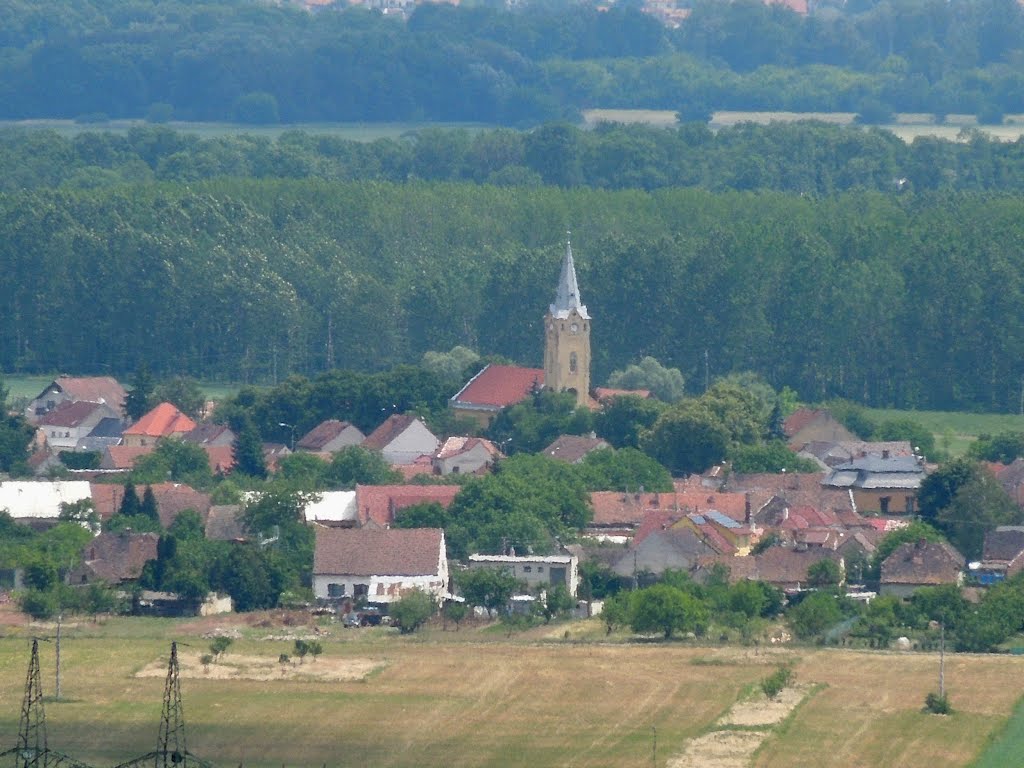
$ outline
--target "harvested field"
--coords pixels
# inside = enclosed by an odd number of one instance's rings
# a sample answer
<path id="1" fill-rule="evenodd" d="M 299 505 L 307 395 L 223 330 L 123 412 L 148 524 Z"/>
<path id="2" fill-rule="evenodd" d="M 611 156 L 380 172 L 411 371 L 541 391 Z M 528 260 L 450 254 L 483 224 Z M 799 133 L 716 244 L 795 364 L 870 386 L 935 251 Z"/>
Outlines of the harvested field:
<path id="1" fill-rule="evenodd" d="M 464 626 L 460 632 L 439 629 L 401 638 L 393 629 L 345 630 L 330 624 L 294 626 L 295 616 L 268 616 L 212 627 L 206 622 L 116 619 L 67 627 L 62 647 L 63 700 L 46 702 L 50 746 L 97 766 L 112 765 L 154 749 L 161 710 L 164 671 L 170 638 L 179 640 L 189 749 L 218 766 L 590 766 L 641 768 L 650 765 L 655 733 L 660 766 L 708 733 L 735 733 L 741 736 L 706 738 L 707 749 L 725 754 L 740 748 L 747 732 L 764 739 L 747 765 L 938 768 L 969 765 L 1003 724 L 1023 692 L 1024 658 L 1010 656 L 947 656 L 946 678 L 955 714 L 945 718 L 921 714 L 925 694 L 936 686 L 937 656 L 807 649 L 693 647 L 685 642 L 607 642 L 597 622 L 556 625 L 507 640 L 502 632 Z M 40 626 L 6 626 L 0 639 L 0 748 L 15 744 L 30 636 L 53 633 Z M 788 717 L 763 701 L 755 706 L 759 681 L 780 663 L 794 661 L 797 685 L 818 686 Z M 281 673 L 279 655 L 292 652 L 293 638 L 317 632 L 324 654 Z M 195 660 L 209 646 L 211 631 L 238 631 L 238 637 L 218 665 L 212 665 L 208 675 Z M 44 693 L 53 695 L 53 642 L 40 644 Z M 600 640 L 582 641 L 581 626 L 593 627 Z M 212 666 L 233 667 L 238 673 L 213 674 Z"/>

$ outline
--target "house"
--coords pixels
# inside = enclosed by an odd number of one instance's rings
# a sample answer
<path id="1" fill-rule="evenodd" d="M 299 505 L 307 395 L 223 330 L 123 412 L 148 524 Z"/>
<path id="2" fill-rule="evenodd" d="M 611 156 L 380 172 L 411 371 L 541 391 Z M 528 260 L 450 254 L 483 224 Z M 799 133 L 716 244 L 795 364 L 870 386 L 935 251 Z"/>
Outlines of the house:
<path id="1" fill-rule="evenodd" d="M 713 540 L 719 547 L 713 546 L 692 527 L 673 527 L 679 518 L 679 513 L 663 510 L 653 511 L 647 513 L 628 550 L 612 566 L 612 570 L 620 576 L 636 578 L 640 574 L 661 575 L 666 569 L 689 570 L 695 567 L 701 557 L 735 551 L 725 541 Z"/>
<path id="2" fill-rule="evenodd" d="M 383 529 L 329 528 L 317 525 L 313 567 L 313 590 L 317 599 L 360 598 L 369 602 L 388 603 L 400 599 L 406 592 L 416 589 L 426 592 L 439 601 L 448 593 L 449 576 L 444 534 L 442 529 Z"/>
<path id="3" fill-rule="evenodd" d="M 965 558 L 949 543 L 918 540 L 900 545 L 882 562 L 880 572 L 880 594 L 908 598 L 919 588 L 949 584 L 963 584 Z"/>
<path id="4" fill-rule="evenodd" d="M 204 529 L 206 539 L 212 541 L 246 541 L 250 539 L 250 534 L 244 527 L 241 516 L 244 509 L 243 505 L 234 504 L 230 505 L 212 505 L 208 512 Z"/>
<path id="5" fill-rule="evenodd" d="M 420 456 L 432 456 L 438 449 L 440 441 L 426 426 L 422 420 L 412 414 L 394 414 L 364 439 L 362 444 L 366 449 L 380 452 L 388 463 L 401 465 L 414 463 Z"/>
<path id="6" fill-rule="evenodd" d="M 198 513 L 205 524 L 210 509 L 212 505 L 210 495 L 192 488 L 182 483 L 165 482 L 150 485 L 157 503 L 161 527 L 169 528 L 179 513 L 190 509 Z M 105 521 L 117 513 L 123 500 L 125 487 L 118 484 L 87 483 L 90 487 L 91 497 L 101 521 Z M 141 500 L 147 486 L 138 486 L 135 491 Z"/>
<path id="7" fill-rule="evenodd" d="M 739 523 L 746 523 L 748 501 L 744 493 L 718 492 L 697 486 L 680 486 L 680 490 L 661 493 L 627 493 L 616 491 L 591 492 L 592 519 L 583 534 L 593 538 L 621 543 L 632 538 L 648 512 L 654 510 L 673 510 L 684 514 L 714 510 Z"/>
<path id="8" fill-rule="evenodd" d="M 407 507 L 423 503 L 436 503 L 447 509 L 461 489 L 460 485 L 388 485 L 380 486 L 356 485 L 356 513 L 359 526 L 386 527 L 391 526 L 398 511 Z"/>
<path id="9" fill-rule="evenodd" d="M 974 569 L 973 574 L 981 584 L 986 585 L 995 583 L 1012 577 L 1024 569 L 1024 526 L 1000 526 L 986 533 L 984 538 L 982 559 L 977 569 Z"/>
<path id="10" fill-rule="evenodd" d="M 35 424 L 45 435 L 47 443 L 53 451 L 76 449 L 79 442 L 91 434 L 96 427 L 106 418 L 119 424 L 119 411 L 105 404 L 85 401 L 73 401 L 68 400 L 60 403 L 54 408 L 40 416 Z"/>
<path id="11" fill-rule="evenodd" d="M 824 487 L 846 490 L 850 493 L 855 511 L 859 513 L 874 512 L 882 515 L 895 514 L 914 515 L 917 492 L 925 475 L 925 466 L 916 456 L 875 456 L 869 455 L 835 467 L 822 482 Z"/>
<path id="12" fill-rule="evenodd" d="M 229 447 L 233 445 L 236 439 L 236 435 L 228 426 L 209 422 L 200 422 L 191 430 L 181 436 L 182 441 L 197 444 L 203 447 Z"/>
<path id="13" fill-rule="evenodd" d="M 479 372 L 456 394 L 449 400 L 450 408 L 459 416 L 471 418 L 481 426 L 487 426 L 494 417 L 503 409 L 517 404 L 533 394 L 542 390 L 545 382 L 544 369 L 489 364 Z"/>
<path id="14" fill-rule="evenodd" d="M 434 473 L 439 475 L 460 474 L 477 474 L 487 470 L 503 455 L 494 443 L 483 438 L 454 436 L 448 438 L 432 458 L 432 468 Z"/>
<path id="15" fill-rule="evenodd" d="M 80 585 L 103 582 L 112 586 L 138 580 L 146 563 L 157 558 L 157 547 L 160 535 L 153 533 L 139 533 L 121 532 L 119 533 L 101 533 L 89 542 L 83 550 L 81 564 L 69 572 L 66 582 L 71 585 Z"/>
<path id="16" fill-rule="evenodd" d="M 744 557 L 732 557 L 719 555 L 701 560 L 695 575 L 705 577 L 715 565 L 724 565 L 730 572 L 730 581 L 749 580 L 763 581 L 783 590 L 797 590 L 806 588 L 808 584 L 808 568 L 823 560 L 831 560 L 839 566 L 841 573 L 845 571 L 845 563 L 841 555 L 832 550 L 821 548 L 800 549 L 780 546 L 772 546 L 758 554 Z"/>
<path id="17" fill-rule="evenodd" d="M 62 403 L 80 401 L 104 404 L 111 408 L 120 419 L 126 395 L 124 388 L 113 377 L 79 377 L 61 376 L 56 379 L 29 403 L 25 412 L 26 418 L 34 424 L 38 418 L 55 409 Z"/>
<path id="18" fill-rule="evenodd" d="M 59 518 L 62 504 L 78 502 L 92 498 L 90 484 L 86 481 L 6 481 L 0 482 L 0 510 L 6 510 L 15 521 L 37 528 L 44 528 L 56 524 Z"/>
<path id="19" fill-rule="evenodd" d="M 155 443 L 143 446 L 137 445 L 128 446 L 124 445 L 109 445 L 103 448 L 100 465 L 100 469 L 108 471 L 131 471 L 139 457 L 152 453 L 156 447 Z"/>
<path id="20" fill-rule="evenodd" d="M 303 511 L 305 522 L 335 527 L 358 527 L 358 517 L 356 503 L 357 491 L 348 491 L 325 491 L 318 494 L 319 500 L 308 504 Z"/>
<path id="21" fill-rule="evenodd" d="M 545 588 L 551 586 L 565 586 L 571 597 L 576 598 L 579 584 L 578 558 L 572 554 L 541 556 L 489 555 L 474 554 L 469 556 L 469 569 L 488 568 L 506 570 L 517 580 L 523 582 L 530 589 Z"/>
<path id="22" fill-rule="evenodd" d="M 332 419 L 322 422 L 307 433 L 296 443 L 296 450 L 317 453 L 336 453 L 349 446 L 362 444 L 366 437 L 360 430 L 349 422 Z"/>
<path id="23" fill-rule="evenodd" d="M 799 452 L 806 444 L 816 441 L 838 442 L 843 441 L 854 441 L 858 438 L 830 414 L 829 410 L 819 409 L 799 408 L 783 421 L 783 432 L 791 449 Z"/>
<path id="24" fill-rule="evenodd" d="M 79 440 L 75 447 L 75 451 L 94 451 L 102 454 L 107 447 L 119 445 L 122 439 L 122 435 L 125 423 L 120 417 L 114 418 L 102 418 L 88 434 Z"/>
<path id="25" fill-rule="evenodd" d="M 589 454 L 594 451 L 610 448 L 610 444 L 606 441 L 591 434 L 591 436 L 562 435 L 541 451 L 545 456 L 572 464 L 579 464 Z"/>
<path id="26" fill-rule="evenodd" d="M 914 456 L 915 452 L 909 441 L 855 441 L 810 441 L 799 451 L 799 455 L 813 460 L 826 469 L 835 467 L 863 457 L 874 456 L 885 458 Z"/>
<path id="27" fill-rule="evenodd" d="M 153 445 L 160 439 L 175 437 L 179 438 L 196 428 L 196 423 L 171 403 L 163 402 L 144 415 L 134 424 L 124 430 L 123 435 L 123 444 L 127 446 L 144 446 Z"/>

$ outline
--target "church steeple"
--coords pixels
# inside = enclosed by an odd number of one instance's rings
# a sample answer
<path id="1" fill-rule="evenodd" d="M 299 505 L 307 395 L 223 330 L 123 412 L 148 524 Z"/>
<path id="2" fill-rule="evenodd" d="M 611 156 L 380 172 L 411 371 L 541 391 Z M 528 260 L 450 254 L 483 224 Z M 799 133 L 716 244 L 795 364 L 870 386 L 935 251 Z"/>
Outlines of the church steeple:
<path id="1" fill-rule="evenodd" d="M 554 303 L 550 305 L 549 312 L 553 317 L 566 318 L 571 310 L 576 310 L 581 318 L 589 319 L 586 306 L 581 303 L 577 278 L 575 270 L 571 246 L 570 233 L 567 232 L 566 247 L 562 263 L 560 276 Z"/>
<path id="2" fill-rule="evenodd" d="M 590 328 L 591 318 L 585 305 L 581 303 L 570 240 L 568 235 L 554 302 L 545 317 L 545 387 L 557 391 L 572 391 L 576 393 L 577 404 L 582 405 L 588 402 L 590 383 Z"/>

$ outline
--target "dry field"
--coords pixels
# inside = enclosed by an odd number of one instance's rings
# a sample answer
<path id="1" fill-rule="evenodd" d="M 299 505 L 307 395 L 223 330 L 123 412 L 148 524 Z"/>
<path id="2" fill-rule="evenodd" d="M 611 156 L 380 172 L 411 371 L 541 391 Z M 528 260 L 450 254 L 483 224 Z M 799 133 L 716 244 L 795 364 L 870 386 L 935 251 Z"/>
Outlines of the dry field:
<path id="1" fill-rule="evenodd" d="M 46 702 L 50 746 L 98 766 L 113 765 L 155 747 L 169 638 L 181 641 L 183 696 L 191 751 L 220 766 L 650 766 L 655 735 L 658 765 L 667 765 L 684 752 L 687 744 L 714 729 L 768 729 L 754 756 L 729 765 L 784 766 L 897 766 L 933 768 L 968 765 L 1005 720 L 1024 691 L 1024 657 L 949 657 L 946 679 L 956 713 L 948 718 L 921 714 L 924 695 L 935 686 L 938 659 L 931 655 L 878 654 L 806 649 L 760 652 L 654 643 L 602 642 L 600 629 L 569 636 L 595 638 L 589 642 L 572 642 L 554 627 L 509 640 L 501 633 L 473 628 L 402 638 L 386 630 L 327 629 L 321 636 L 325 654 L 281 671 L 278 655 L 291 652 L 290 634 L 245 626 L 220 663 L 205 672 L 195 658 L 207 650 L 209 626 L 152 620 L 117 620 L 68 628 L 63 645 L 63 700 Z M 53 635 L 51 628 L 7 626 L 0 647 L 0 749 L 15 743 L 30 633 Z M 786 659 L 795 661 L 798 684 L 814 690 L 777 726 L 778 713 L 756 702 L 758 681 Z M 54 644 L 42 643 L 43 689 L 53 695 Z"/>

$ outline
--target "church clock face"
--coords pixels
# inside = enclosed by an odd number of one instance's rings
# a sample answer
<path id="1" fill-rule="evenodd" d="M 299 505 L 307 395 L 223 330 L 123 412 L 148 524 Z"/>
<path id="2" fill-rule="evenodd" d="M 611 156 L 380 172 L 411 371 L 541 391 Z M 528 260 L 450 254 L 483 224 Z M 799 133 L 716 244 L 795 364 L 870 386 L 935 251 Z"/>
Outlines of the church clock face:
<path id="1" fill-rule="evenodd" d="M 579 331 L 579 327 L 577 323 L 573 322 L 570 326 L 570 331 L 575 334 Z"/>

